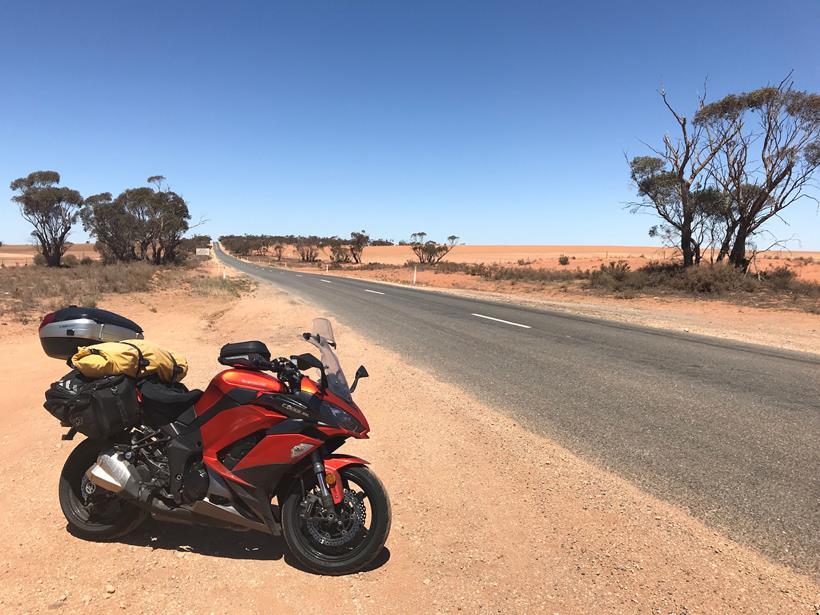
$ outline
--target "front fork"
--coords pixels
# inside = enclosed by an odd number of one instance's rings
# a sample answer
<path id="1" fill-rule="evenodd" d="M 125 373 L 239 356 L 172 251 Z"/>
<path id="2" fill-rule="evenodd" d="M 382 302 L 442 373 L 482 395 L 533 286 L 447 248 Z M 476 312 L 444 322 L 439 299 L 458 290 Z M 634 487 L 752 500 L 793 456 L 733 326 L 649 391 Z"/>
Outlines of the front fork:
<path id="1" fill-rule="evenodd" d="M 311 454 L 311 461 L 313 470 L 320 493 L 321 503 L 331 519 L 335 519 L 336 515 L 335 505 L 341 502 L 343 498 L 343 491 L 340 479 L 339 474 L 335 469 L 330 468 L 326 468 L 324 461 L 318 450 L 314 450 Z"/>

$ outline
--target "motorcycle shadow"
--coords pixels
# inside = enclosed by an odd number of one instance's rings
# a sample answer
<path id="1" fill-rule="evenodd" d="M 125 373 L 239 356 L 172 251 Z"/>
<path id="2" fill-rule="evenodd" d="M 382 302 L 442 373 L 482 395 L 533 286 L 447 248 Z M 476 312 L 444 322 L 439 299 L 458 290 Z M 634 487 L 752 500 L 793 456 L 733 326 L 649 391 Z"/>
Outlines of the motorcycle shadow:
<path id="1" fill-rule="evenodd" d="M 282 536 L 272 536 L 255 531 L 239 532 L 217 528 L 164 523 L 149 520 L 133 533 L 118 539 L 123 544 L 173 551 L 181 553 L 190 552 L 205 556 L 234 559 L 275 561 L 283 559 L 290 566 L 308 574 L 318 574 L 304 567 L 288 553 Z M 389 561 L 391 554 L 388 548 L 384 547 L 379 555 L 360 572 L 367 572 L 380 568 Z"/>
<path id="2" fill-rule="evenodd" d="M 279 560 L 283 558 L 286 547 L 283 539 L 278 536 L 272 536 L 255 531 L 239 532 L 218 528 L 182 525 L 149 521 L 132 533 L 117 540 L 122 543 L 142 547 L 182 552 L 191 552 L 210 557 L 251 560 Z"/>

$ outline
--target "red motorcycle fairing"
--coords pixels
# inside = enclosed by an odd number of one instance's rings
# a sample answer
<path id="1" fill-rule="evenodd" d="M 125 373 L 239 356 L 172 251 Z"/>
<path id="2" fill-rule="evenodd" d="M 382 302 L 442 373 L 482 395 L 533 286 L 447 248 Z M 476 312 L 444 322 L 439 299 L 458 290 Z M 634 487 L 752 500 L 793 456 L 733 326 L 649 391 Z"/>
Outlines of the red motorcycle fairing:
<path id="1" fill-rule="evenodd" d="M 283 391 L 284 387 L 278 379 L 258 372 L 230 369 L 217 374 L 212 380 L 201 398 L 194 406 L 199 421 L 203 421 L 200 427 L 202 439 L 202 450 L 203 462 L 223 477 L 250 487 L 249 483 L 242 479 L 225 467 L 218 457 L 219 452 L 238 441 L 258 431 L 265 430 L 286 419 L 284 415 L 273 410 L 249 403 L 241 403 L 245 400 L 250 401 L 260 394 Z"/>
<path id="2" fill-rule="evenodd" d="M 227 480 L 227 484 L 247 502 L 250 495 L 259 500 L 253 508 L 260 510 L 285 477 L 297 474 L 295 466 L 330 438 L 349 437 L 366 438 L 369 426 L 362 412 L 351 402 L 347 402 L 327 391 L 319 392 L 318 384 L 306 377 L 302 379 L 301 392 L 295 396 L 288 395 L 281 381 L 269 375 L 248 370 L 230 369 L 217 374 L 195 406 L 201 436 L 203 464 Z M 364 428 L 356 434 L 336 427 L 304 421 L 306 407 L 295 402 L 311 399 L 332 404 L 353 415 Z M 332 490 L 335 503 L 342 502 L 343 492 L 338 471 L 347 465 L 368 463 L 355 457 L 343 456 L 329 456 L 325 467 L 337 479 Z M 252 438 L 250 450 L 234 465 L 227 468 L 219 454 L 246 438 Z"/>

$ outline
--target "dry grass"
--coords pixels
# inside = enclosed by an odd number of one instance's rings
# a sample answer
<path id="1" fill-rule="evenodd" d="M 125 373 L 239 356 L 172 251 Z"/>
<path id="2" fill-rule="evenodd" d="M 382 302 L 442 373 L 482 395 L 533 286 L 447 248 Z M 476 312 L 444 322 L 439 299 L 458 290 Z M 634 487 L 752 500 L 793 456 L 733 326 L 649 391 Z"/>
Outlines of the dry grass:
<path id="1" fill-rule="evenodd" d="M 253 290 L 256 284 L 255 282 L 245 277 L 233 277 L 225 278 L 202 275 L 199 275 L 189 280 L 189 287 L 194 294 L 202 296 L 217 297 L 240 297 L 243 293 L 247 293 Z"/>
<path id="2" fill-rule="evenodd" d="M 94 307 L 104 293 L 127 293 L 149 291 L 152 287 L 157 268 L 148 263 L 136 263 L 105 265 L 94 263 L 68 268 L 53 268 L 32 266 L 0 268 L 0 313 L 3 317 L 10 316 L 25 323 L 39 318 L 46 312 L 73 304 Z"/>

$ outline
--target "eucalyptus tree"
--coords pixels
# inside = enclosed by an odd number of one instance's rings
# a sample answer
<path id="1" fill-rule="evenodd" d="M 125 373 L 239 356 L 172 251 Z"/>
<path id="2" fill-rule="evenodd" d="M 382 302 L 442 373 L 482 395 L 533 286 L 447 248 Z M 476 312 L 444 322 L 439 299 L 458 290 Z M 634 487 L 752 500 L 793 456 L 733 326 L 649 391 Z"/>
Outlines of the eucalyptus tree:
<path id="1" fill-rule="evenodd" d="M 47 266 L 60 266 L 63 255 L 70 246 L 68 238 L 73 226 L 78 220 L 83 203 L 83 199 L 78 191 L 58 185 L 61 179 L 59 173 L 52 171 L 35 171 L 24 177 L 18 178 L 11 182 L 10 187 L 15 194 L 11 199 L 20 207 L 21 216 L 33 226 L 32 235 L 35 239 L 38 250 L 44 258 Z"/>

